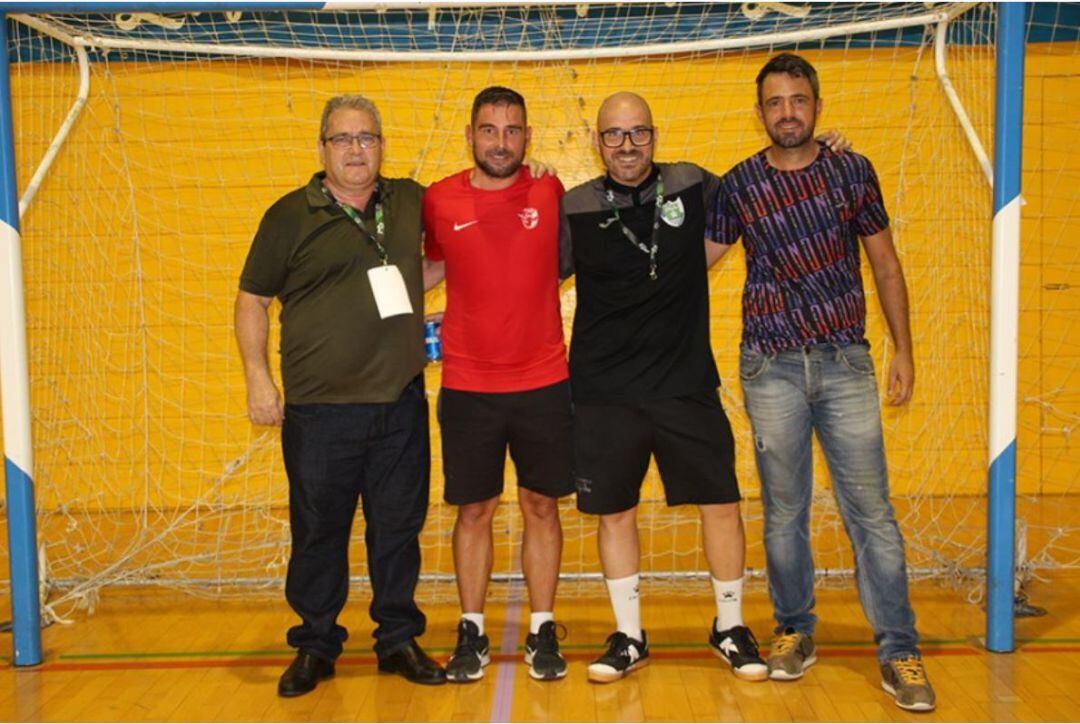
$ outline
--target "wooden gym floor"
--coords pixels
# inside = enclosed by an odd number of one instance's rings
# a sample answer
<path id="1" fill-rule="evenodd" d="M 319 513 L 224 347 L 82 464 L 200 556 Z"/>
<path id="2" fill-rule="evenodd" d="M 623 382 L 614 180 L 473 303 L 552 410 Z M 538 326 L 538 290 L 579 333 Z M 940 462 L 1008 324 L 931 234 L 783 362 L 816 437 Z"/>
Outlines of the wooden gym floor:
<path id="1" fill-rule="evenodd" d="M 644 592 L 644 616 L 652 647 L 652 664 L 618 683 L 597 686 L 586 681 L 585 664 L 597 654 L 612 626 L 609 605 L 597 587 L 590 596 L 561 597 L 556 613 L 570 631 L 562 646 L 571 664 L 567 679 L 546 685 L 529 679 L 520 651 L 528 619 L 527 606 L 514 602 L 489 605 L 487 627 L 495 656 L 481 683 L 427 688 L 412 685 L 397 677 L 377 674 L 371 649 L 365 596 L 354 595 L 342 619 L 352 634 L 334 677 L 311 694 L 287 701 L 276 696 L 276 679 L 292 657 L 282 640 L 294 617 L 282 600 L 210 602 L 155 590 L 106 590 L 94 615 L 81 614 L 72 625 L 53 625 L 43 632 L 45 663 L 37 668 L 0 670 L 0 720 L 29 721 L 97 720 L 136 721 L 866 721 L 1060 721 L 1080 718 L 1080 574 L 1058 572 L 1051 583 L 1033 582 L 1030 602 L 1048 609 L 1046 617 L 1017 620 L 1018 650 L 1012 654 L 989 654 L 979 644 L 985 620 L 981 608 L 963 601 L 963 594 L 931 584 L 915 584 L 912 591 L 928 670 L 940 704 L 933 714 L 909 714 L 898 709 L 880 687 L 873 647 L 854 590 L 818 592 L 818 662 L 799 683 L 738 682 L 704 646 L 705 631 L 714 613 L 709 590 L 703 586 L 682 594 Z M 443 660 L 454 644 L 456 605 L 426 605 L 430 628 L 421 643 Z M 753 590 L 745 605 L 748 622 L 767 647 L 770 613 L 765 592 Z M 4 635 L 0 643 L 10 651 L 10 638 Z"/>

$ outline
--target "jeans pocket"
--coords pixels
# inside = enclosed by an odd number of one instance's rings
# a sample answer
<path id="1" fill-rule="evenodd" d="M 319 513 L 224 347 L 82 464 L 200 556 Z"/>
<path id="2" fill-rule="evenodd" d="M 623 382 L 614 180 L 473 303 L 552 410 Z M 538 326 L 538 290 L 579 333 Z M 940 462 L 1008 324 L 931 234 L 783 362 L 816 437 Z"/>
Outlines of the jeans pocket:
<path id="1" fill-rule="evenodd" d="M 838 347 L 838 358 L 849 370 L 857 374 L 865 376 L 874 376 L 874 363 L 867 346 L 862 344 L 849 344 Z"/>
<path id="2" fill-rule="evenodd" d="M 740 353 L 739 364 L 739 375 L 741 380 L 745 382 L 752 381 L 763 374 L 767 370 L 771 363 L 771 357 L 747 348 L 743 348 Z"/>

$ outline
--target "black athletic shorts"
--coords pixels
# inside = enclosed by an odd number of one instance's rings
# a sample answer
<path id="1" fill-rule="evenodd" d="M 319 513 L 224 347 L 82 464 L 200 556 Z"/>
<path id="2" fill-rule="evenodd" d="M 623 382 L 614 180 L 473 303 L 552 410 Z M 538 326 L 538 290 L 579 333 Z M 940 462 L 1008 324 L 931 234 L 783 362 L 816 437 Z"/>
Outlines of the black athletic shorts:
<path id="1" fill-rule="evenodd" d="M 502 493 L 504 485 L 504 470 L 507 446 L 516 468 L 519 486 L 553 498 L 569 495 L 574 491 L 572 458 L 573 452 L 570 383 L 565 381 L 530 391 L 507 393 L 481 393 L 442 389 L 438 398 L 437 414 L 441 428 L 446 503 L 460 505 L 487 500 Z"/>
<path id="2" fill-rule="evenodd" d="M 584 513 L 604 515 L 626 511 L 638 505 L 641 488 L 651 455 L 655 455 L 668 505 L 732 503 L 741 500 L 734 465 L 734 437 L 717 392 L 713 390 L 681 397 L 624 404 L 575 404 L 574 429 L 575 476 L 578 509 Z"/>

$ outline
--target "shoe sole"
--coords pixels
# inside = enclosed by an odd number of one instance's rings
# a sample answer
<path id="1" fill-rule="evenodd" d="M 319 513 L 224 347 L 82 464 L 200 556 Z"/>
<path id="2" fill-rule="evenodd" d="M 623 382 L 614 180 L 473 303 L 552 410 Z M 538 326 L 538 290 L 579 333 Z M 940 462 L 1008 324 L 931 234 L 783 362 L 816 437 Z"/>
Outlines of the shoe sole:
<path id="1" fill-rule="evenodd" d="M 451 675 L 449 671 L 447 673 L 447 680 L 453 683 L 470 683 L 481 680 L 484 675 L 483 669 L 490 664 L 490 656 L 488 651 L 480 655 L 481 667 L 476 673 L 467 673 L 460 675 Z"/>
<path id="2" fill-rule="evenodd" d="M 399 676 L 411 683 L 427 686 L 435 686 L 444 684 L 450 679 L 444 678 L 433 680 L 428 680 L 409 677 L 405 672 L 398 669 L 393 669 L 383 668 L 380 664 L 377 668 L 379 675 L 394 675 Z"/>
<path id="3" fill-rule="evenodd" d="M 936 708 L 936 704 L 923 703 L 919 703 L 911 705 L 902 704 L 896 697 L 896 690 L 884 680 L 881 683 L 883 689 L 893 697 L 896 705 L 900 708 L 908 711 L 927 712 L 932 711 Z"/>
<path id="4" fill-rule="evenodd" d="M 292 692 L 282 692 L 280 688 L 278 690 L 278 696 L 282 698 L 295 698 L 310 693 L 316 689 L 319 682 L 328 680 L 334 677 L 334 672 L 326 675 L 317 677 L 316 686 L 314 686 L 310 689 L 302 691 Z"/>
<path id="5" fill-rule="evenodd" d="M 795 674 L 791 674 L 782 669 L 776 669 L 768 671 L 768 678 L 772 680 L 787 681 L 791 681 L 801 679 L 809 667 L 816 663 L 816 654 L 814 654 L 804 660 L 802 666 L 801 671 Z"/>
<path id="6" fill-rule="evenodd" d="M 625 670 L 621 672 L 614 672 L 609 674 L 604 672 L 595 672 L 590 669 L 588 672 L 588 680 L 595 683 L 611 683 L 619 680 L 636 670 L 648 665 L 648 659 L 642 659 L 633 663 Z"/>
<path id="7" fill-rule="evenodd" d="M 719 650 L 710 643 L 709 647 L 716 657 L 728 665 L 735 677 L 741 680 L 755 682 L 767 681 L 769 678 L 769 672 L 767 666 L 763 672 L 759 674 L 753 674 L 745 672 L 741 672 L 735 668 L 732 662 Z"/>
<path id="8" fill-rule="evenodd" d="M 525 663 L 529 666 L 529 676 L 535 680 L 542 681 L 552 681 L 564 678 L 567 674 L 567 669 L 565 668 L 560 672 L 555 672 L 551 674 L 538 673 L 532 665 L 534 655 L 530 652 L 526 651 L 524 659 Z"/>

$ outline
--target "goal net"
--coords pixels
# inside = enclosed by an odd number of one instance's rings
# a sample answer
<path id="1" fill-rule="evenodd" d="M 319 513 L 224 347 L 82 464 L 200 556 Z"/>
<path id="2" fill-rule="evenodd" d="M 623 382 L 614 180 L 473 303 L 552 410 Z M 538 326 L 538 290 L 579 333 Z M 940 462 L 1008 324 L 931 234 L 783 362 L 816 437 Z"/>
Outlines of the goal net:
<path id="1" fill-rule="evenodd" d="M 533 138 L 530 155 L 554 165 L 568 188 L 603 172 L 590 138 L 599 102 L 610 92 L 633 89 L 650 101 L 661 136 L 657 159 L 693 161 L 719 174 L 768 143 L 753 113 L 756 72 L 780 49 L 800 52 L 818 67 L 825 107 L 819 128 L 838 128 L 877 166 L 910 288 L 918 377 L 914 402 L 901 409 L 883 406 L 891 484 L 913 575 L 952 578 L 978 597 L 984 559 L 991 189 L 977 147 L 993 152 L 994 7 L 923 3 L 551 4 L 417 8 L 390 5 L 354 10 L 8 16 L 19 189 L 28 192 L 22 219 L 40 552 L 52 614 L 92 602 L 104 585 L 162 585 L 207 595 L 247 595 L 281 589 L 289 550 L 287 487 L 277 431 L 250 425 L 231 319 L 240 268 L 263 210 L 318 169 L 316 143 L 321 106 L 334 94 L 361 92 L 380 105 L 387 142 L 383 173 L 430 183 L 472 164 L 463 134 L 474 93 L 491 83 L 513 87 L 527 98 Z M 1080 424 L 1080 233 L 1076 6 L 1039 3 L 1028 29 L 1018 463 L 1019 515 L 1025 575 L 1079 565 L 1080 455 L 1070 433 Z M 738 249 L 710 272 L 713 348 L 724 383 L 722 398 L 735 427 L 751 573 L 764 571 L 758 484 L 736 371 L 743 257 Z M 666 507 L 654 468 L 646 481 L 640 513 L 644 572 L 656 580 L 691 580 L 706 570 L 695 511 Z M 443 503 L 439 431 L 432 416 L 433 484 L 428 522 L 422 538 L 426 597 L 453 596 L 450 536 L 455 509 Z M 850 585 L 853 562 L 821 457 L 816 459 L 815 562 L 827 579 Z M 565 502 L 563 575 L 587 588 L 598 576 L 594 522 Z M 520 577 L 520 526 L 511 467 L 496 524 L 496 577 Z M 868 275 L 869 337 L 881 378 L 891 358 L 892 346 Z M 359 516 L 351 559 L 358 586 L 366 576 Z M 562 287 L 567 334 L 576 302 L 573 283 Z M 439 389 L 440 369 L 428 365 L 429 395 Z M 426 296 L 429 311 L 443 308 L 439 288 Z"/>

